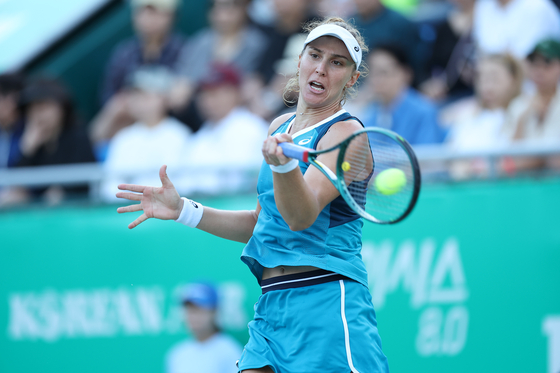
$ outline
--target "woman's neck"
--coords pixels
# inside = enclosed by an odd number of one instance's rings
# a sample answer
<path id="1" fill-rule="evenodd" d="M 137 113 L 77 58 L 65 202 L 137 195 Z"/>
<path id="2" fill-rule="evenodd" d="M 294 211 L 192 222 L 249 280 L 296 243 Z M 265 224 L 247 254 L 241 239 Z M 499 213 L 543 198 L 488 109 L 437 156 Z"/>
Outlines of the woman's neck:
<path id="1" fill-rule="evenodd" d="M 227 63 L 231 61 L 238 52 L 241 41 L 241 30 L 237 30 L 237 31 L 230 34 L 219 34 L 217 42 L 214 48 L 214 57 L 217 61 L 221 61 Z"/>
<path id="2" fill-rule="evenodd" d="M 539 96 L 545 99 L 552 99 L 556 94 L 557 90 L 557 86 L 555 84 L 554 86 L 546 87 L 539 88 L 537 92 Z"/>
<path id="3" fill-rule="evenodd" d="M 462 35 L 466 34 L 470 32 L 472 28 L 474 9 L 474 4 L 472 7 L 466 8 L 455 12 L 451 12 L 448 19 L 449 20 L 449 24 L 454 32 L 458 35 Z"/>
<path id="4" fill-rule="evenodd" d="M 157 59 L 161 53 L 165 43 L 165 36 L 159 37 L 154 37 L 156 36 L 144 39 L 143 44 L 143 56 L 145 60 L 150 60 Z"/>
<path id="5" fill-rule="evenodd" d="M 292 127 L 291 133 L 295 133 L 303 129 L 316 124 L 340 111 L 342 108 L 341 103 L 337 101 L 332 104 L 323 107 L 315 108 L 310 108 L 302 101 L 301 96 L 297 108 L 296 117 L 294 123 Z"/>

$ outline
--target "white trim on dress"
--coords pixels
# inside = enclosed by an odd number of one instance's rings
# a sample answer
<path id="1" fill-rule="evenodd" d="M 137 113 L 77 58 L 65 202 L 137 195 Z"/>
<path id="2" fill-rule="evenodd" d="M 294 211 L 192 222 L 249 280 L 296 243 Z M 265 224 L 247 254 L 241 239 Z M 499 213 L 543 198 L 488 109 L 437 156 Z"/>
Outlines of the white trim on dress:
<path id="1" fill-rule="evenodd" d="M 341 109 L 341 110 L 329 117 L 310 127 L 305 128 L 292 135 L 292 138 L 295 138 L 304 134 L 330 121 L 340 115 L 347 112 L 346 111 L 345 109 Z M 296 117 L 294 117 L 291 121 L 286 130 L 285 133 L 289 133 L 292 126 L 294 122 Z"/>
<path id="2" fill-rule="evenodd" d="M 345 313 L 345 288 L 343 280 L 338 280 L 341 288 L 341 315 L 343 323 L 344 328 L 345 340 L 345 344 L 348 363 L 352 373 L 360 373 L 354 368 L 351 353 L 349 337 L 349 332 L 346 318 Z"/>

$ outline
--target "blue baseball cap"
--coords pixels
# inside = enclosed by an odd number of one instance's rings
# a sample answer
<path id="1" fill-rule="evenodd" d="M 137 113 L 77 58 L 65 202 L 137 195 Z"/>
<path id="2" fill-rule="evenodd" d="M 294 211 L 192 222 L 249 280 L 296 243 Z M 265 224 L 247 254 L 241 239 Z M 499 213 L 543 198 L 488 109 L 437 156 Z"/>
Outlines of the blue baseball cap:
<path id="1" fill-rule="evenodd" d="M 218 305 L 218 295 L 217 291 L 215 287 L 207 283 L 194 283 L 185 287 L 181 294 L 181 302 L 184 304 L 192 304 L 202 308 L 209 309 L 216 309 Z"/>

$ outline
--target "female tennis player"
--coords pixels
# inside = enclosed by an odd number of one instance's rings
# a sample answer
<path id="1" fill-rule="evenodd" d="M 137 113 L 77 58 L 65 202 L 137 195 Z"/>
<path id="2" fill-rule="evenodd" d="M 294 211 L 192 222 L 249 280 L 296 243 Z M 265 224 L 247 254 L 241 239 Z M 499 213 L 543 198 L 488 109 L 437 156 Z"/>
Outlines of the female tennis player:
<path id="1" fill-rule="evenodd" d="M 247 373 L 268 372 L 388 372 L 387 360 L 382 351 L 372 300 L 367 285 L 367 273 L 360 254 L 362 219 L 346 204 L 333 184 L 316 168 L 284 156 L 279 143 L 288 142 L 319 150 L 332 147 L 362 128 L 362 124 L 341 107 L 364 69 L 361 63 L 362 53 L 366 47 L 360 34 L 340 18 L 330 18 L 311 24 L 298 64 L 298 72 L 285 89 L 299 94 L 296 113 L 283 115 L 273 121 L 262 149 L 264 160 L 258 179 L 258 201 L 255 211 L 229 211 L 213 209 L 179 196 L 166 174 L 166 165 L 160 169 L 161 188 L 132 185 L 119 185 L 118 197 L 142 203 L 119 208 L 118 213 L 144 211 L 129 227 L 133 228 L 149 218 L 172 219 L 223 238 L 247 243 L 241 257 L 255 276 L 262 288 L 262 294 L 255 306 L 254 320 L 248 324 L 250 338 L 238 362 L 238 371 Z M 337 152 L 321 154 L 317 159 L 331 169 L 335 169 Z M 366 173 L 372 174 L 371 163 Z"/>

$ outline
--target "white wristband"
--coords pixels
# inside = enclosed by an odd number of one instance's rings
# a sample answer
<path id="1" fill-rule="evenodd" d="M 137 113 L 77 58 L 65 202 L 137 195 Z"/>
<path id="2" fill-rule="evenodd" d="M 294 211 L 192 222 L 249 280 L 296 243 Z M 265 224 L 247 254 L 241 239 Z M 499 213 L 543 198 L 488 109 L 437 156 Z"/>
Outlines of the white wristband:
<path id="1" fill-rule="evenodd" d="M 194 228 L 199 224 L 202 218 L 203 212 L 203 206 L 199 203 L 183 197 L 182 198 L 184 201 L 183 207 L 179 217 L 175 221 L 179 223 L 183 224 L 189 227 Z"/>
<path id="2" fill-rule="evenodd" d="M 296 159 L 291 159 L 289 162 L 283 165 L 278 166 L 270 165 L 270 169 L 274 172 L 279 173 L 287 173 L 293 170 L 299 166 L 299 161 Z"/>

